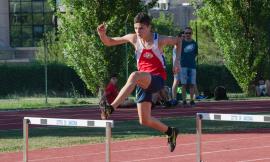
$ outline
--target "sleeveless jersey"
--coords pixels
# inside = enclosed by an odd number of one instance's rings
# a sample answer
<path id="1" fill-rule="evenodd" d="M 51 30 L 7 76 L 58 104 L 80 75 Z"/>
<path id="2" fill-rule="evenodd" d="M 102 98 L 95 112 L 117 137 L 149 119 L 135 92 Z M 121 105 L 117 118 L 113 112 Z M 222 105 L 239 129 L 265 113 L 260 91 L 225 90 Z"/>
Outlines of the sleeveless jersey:
<path id="1" fill-rule="evenodd" d="M 158 45 L 158 34 L 156 33 L 154 33 L 154 38 L 153 47 L 150 49 L 145 49 L 140 39 L 138 38 L 137 37 L 136 48 L 136 52 L 135 50 L 137 65 L 138 71 L 148 72 L 153 75 L 156 75 L 161 77 L 165 80 L 167 79 L 167 75 L 165 69 L 166 68 L 165 63 L 165 58 L 163 53 L 159 50 Z"/>

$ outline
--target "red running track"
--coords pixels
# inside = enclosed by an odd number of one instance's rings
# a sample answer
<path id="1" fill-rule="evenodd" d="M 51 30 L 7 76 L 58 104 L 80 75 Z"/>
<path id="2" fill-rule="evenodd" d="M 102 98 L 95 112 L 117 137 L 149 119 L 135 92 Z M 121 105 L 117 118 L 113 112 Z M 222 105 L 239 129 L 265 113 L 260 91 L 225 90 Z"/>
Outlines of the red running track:
<path id="1" fill-rule="evenodd" d="M 270 112 L 270 100 L 261 100 L 257 101 L 231 101 L 209 102 L 198 102 L 195 108 L 183 108 L 179 106 L 175 108 L 167 108 L 157 107 L 153 109 L 152 113 L 156 118 L 169 117 L 190 116 L 194 116 L 198 112 L 226 113 L 238 113 L 261 112 Z M 15 129 L 22 129 L 22 120 L 24 116 L 31 117 L 49 117 L 56 118 L 91 119 L 100 119 L 100 113 L 97 107 L 78 107 L 74 108 L 67 108 L 53 109 L 31 110 L 22 110 L 0 111 L 0 130 Z M 136 108 L 120 108 L 114 112 L 110 119 L 118 121 L 128 120 L 132 120 L 137 119 L 137 112 Z"/>
<path id="2" fill-rule="evenodd" d="M 270 162 L 270 134 L 268 133 L 261 134 L 249 133 L 244 133 L 242 134 L 206 134 L 202 136 L 202 157 L 205 162 Z M 196 148 L 195 135 L 181 135 L 177 140 L 177 147 L 173 153 L 169 152 L 167 147 L 165 138 L 153 138 L 140 140 L 113 142 L 112 145 L 112 151 L 111 158 L 112 162 L 196 162 Z M 92 145 L 83 145 L 64 148 L 59 148 L 29 151 L 29 162 L 105 162 L 105 144 L 94 144 Z M 22 161 L 22 153 L 19 152 L 15 153 L 5 153 L 0 154 L 1 161 L 6 162 L 18 162 Z"/>

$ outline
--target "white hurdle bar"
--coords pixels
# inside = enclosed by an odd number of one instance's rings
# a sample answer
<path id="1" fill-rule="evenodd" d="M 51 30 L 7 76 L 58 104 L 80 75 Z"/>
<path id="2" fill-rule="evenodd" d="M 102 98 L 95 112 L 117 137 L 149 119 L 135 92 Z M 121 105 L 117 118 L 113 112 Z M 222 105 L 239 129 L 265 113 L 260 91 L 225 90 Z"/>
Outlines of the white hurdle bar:
<path id="1" fill-rule="evenodd" d="M 52 118 L 32 117 L 24 117 L 23 122 L 23 135 L 24 139 L 23 152 L 23 162 L 28 162 L 28 142 L 29 128 L 29 124 L 38 125 L 43 125 L 62 126 L 82 127 L 99 127 L 106 128 L 106 143 L 105 141 L 106 147 L 106 155 L 105 160 L 106 162 L 110 162 L 111 160 L 111 150 L 110 146 L 111 140 L 111 130 L 114 126 L 114 124 L 113 120 L 95 120 L 75 119 L 70 119 Z"/>
<path id="2" fill-rule="evenodd" d="M 210 113 L 197 113 L 196 116 L 196 124 L 197 142 L 197 151 L 196 155 L 197 162 L 203 162 L 202 157 L 201 148 L 202 144 L 201 144 L 202 126 L 202 120 L 209 120 L 224 121 L 228 121 L 247 122 L 257 122 L 270 123 L 270 115 L 256 115 L 238 114 L 228 114 Z"/>

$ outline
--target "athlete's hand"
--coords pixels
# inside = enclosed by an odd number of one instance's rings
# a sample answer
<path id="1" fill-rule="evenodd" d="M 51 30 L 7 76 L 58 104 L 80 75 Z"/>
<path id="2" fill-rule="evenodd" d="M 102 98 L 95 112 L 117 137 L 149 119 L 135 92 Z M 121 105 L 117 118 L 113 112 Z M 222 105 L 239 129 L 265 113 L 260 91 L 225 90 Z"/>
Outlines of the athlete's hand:
<path id="1" fill-rule="evenodd" d="M 106 25 L 104 21 L 102 24 L 101 24 L 97 27 L 97 31 L 99 35 L 103 35 L 106 34 Z"/>

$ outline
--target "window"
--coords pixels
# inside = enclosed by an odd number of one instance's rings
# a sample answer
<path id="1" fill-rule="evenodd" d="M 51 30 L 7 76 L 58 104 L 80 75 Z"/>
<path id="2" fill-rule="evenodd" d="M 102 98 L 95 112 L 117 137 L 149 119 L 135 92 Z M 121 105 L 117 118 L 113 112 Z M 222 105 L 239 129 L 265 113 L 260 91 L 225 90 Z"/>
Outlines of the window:
<path id="1" fill-rule="evenodd" d="M 155 10 L 168 10 L 169 8 L 169 3 L 165 3 L 160 2 L 156 3 L 156 5 L 152 8 Z"/>
<path id="2" fill-rule="evenodd" d="M 163 10 L 168 10 L 169 6 L 168 3 L 160 3 L 159 6 L 160 9 Z"/>
<path id="3" fill-rule="evenodd" d="M 54 31 L 55 27 L 52 21 L 53 20 L 54 10 L 48 2 L 52 0 L 9 0 L 10 34 L 10 45 L 13 47 L 29 47 L 36 46 L 38 42 L 43 38 L 45 32 Z M 56 4 L 56 0 L 54 1 Z"/>
<path id="4" fill-rule="evenodd" d="M 36 25 L 38 26 L 33 26 L 34 38 L 38 39 L 42 38 L 44 30 L 44 27 L 40 25 Z"/>
<path id="5" fill-rule="evenodd" d="M 22 12 L 31 13 L 32 12 L 31 7 L 32 9 L 31 2 L 21 2 L 21 8 L 20 12 L 24 13 Z"/>
<path id="6" fill-rule="evenodd" d="M 38 13 L 43 13 L 44 9 L 43 11 L 43 2 L 36 1 L 38 2 L 34 2 L 32 3 L 33 7 L 33 12 Z"/>

